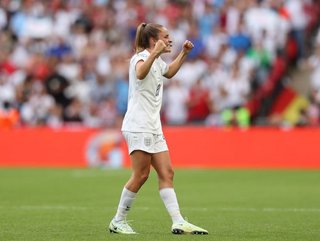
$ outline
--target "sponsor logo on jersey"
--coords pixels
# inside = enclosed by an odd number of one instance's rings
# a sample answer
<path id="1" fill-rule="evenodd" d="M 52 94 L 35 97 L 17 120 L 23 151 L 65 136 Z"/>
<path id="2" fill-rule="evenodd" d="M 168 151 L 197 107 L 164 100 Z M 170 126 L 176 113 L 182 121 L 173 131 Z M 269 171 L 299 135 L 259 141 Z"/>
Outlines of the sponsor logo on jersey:
<path id="1" fill-rule="evenodd" d="M 161 84 L 158 84 L 156 91 L 156 92 L 155 96 L 159 96 L 160 88 L 161 88 Z"/>

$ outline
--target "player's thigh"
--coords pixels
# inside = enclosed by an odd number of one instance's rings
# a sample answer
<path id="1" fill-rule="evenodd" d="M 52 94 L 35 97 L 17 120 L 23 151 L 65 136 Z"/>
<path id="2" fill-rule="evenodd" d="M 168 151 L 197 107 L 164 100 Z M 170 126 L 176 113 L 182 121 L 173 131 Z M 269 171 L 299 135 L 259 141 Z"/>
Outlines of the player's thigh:
<path id="1" fill-rule="evenodd" d="M 151 154 L 143 151 L 138 150 L 134 150 L 130 155 L 131 162 L 132 164 L 132 168 L 133 172 L 138 173 L 136 174 L 143 173 L 149 173 L 151 164 Z"/>
<path id="2" fill-rule="evenodd" d="M 173 168 L 171 163 L 171 159 L 169 153 L 169 151 L 163 151 L 165 152 L 154 153 L 152 156 L 152 158 L 151 163 L 154 168 L 159 176 L 162 177 L 169 177 L 173 176 Z"/>

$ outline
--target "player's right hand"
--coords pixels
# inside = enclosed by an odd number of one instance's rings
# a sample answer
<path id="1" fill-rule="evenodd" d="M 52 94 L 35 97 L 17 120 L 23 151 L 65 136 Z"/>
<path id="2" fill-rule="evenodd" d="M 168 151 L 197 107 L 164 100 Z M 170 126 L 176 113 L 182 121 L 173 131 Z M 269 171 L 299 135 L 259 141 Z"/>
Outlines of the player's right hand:
<path id="1" fill-rule="evenodd" d="M 159 56 L 163 53 L 164 53 L 167 46 L 164 42 L 163 40 L 158 40 L 155 45 L 154 50 L 156 54 L 157 52 L 157 56 Z"/>

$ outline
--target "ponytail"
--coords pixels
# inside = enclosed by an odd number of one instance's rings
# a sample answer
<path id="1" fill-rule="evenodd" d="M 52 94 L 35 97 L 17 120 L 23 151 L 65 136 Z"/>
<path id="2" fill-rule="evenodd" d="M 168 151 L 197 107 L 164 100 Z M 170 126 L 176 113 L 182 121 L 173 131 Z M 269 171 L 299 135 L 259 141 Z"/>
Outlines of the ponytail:
<path id="1" fill-rule="evenodd" d="M 152 36 L 152 38 L 158 39 L 158 35 L 161 30 L 163 27 L 162 25 L 158 24 L 148 23 L 150 24 L 145 23 L 141 23 L 137 28 L 135 40 L 135 52 L 138 53 L 150 47 L 149 40 Z"/>

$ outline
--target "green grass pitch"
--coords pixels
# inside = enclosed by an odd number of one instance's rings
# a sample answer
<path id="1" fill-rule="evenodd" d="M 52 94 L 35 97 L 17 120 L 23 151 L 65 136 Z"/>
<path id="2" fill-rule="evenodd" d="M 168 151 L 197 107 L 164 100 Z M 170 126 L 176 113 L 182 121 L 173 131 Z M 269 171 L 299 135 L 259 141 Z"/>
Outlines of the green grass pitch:
<path id="1" fill-rule="evenodd" d="M 202 236 L 192 235 L 174 235 L 170 233 L 171 222 L 158 193 L 156 176 L 153 170 L 148 181 L 140 191 L 127 219 L 133 220 L 132 225 L 139 234 L 128 236 L 111 234 L 105 230 L 107 224 L 115 213 L 122 187 L 130 175 L 130 170 L 72 169 L 0 169 L 0 241 L 75 241 L 130 240 L 166 241 L 171 240 L 198 240 L 239 241 L 243 240 L 262 241 L 320 241 L 320 170 L 205 170 L 177 169 L 175 176 L 175 188 L 183 215 L 188 218 L 190 222 L 208 229 L 209 235 Z"/>

